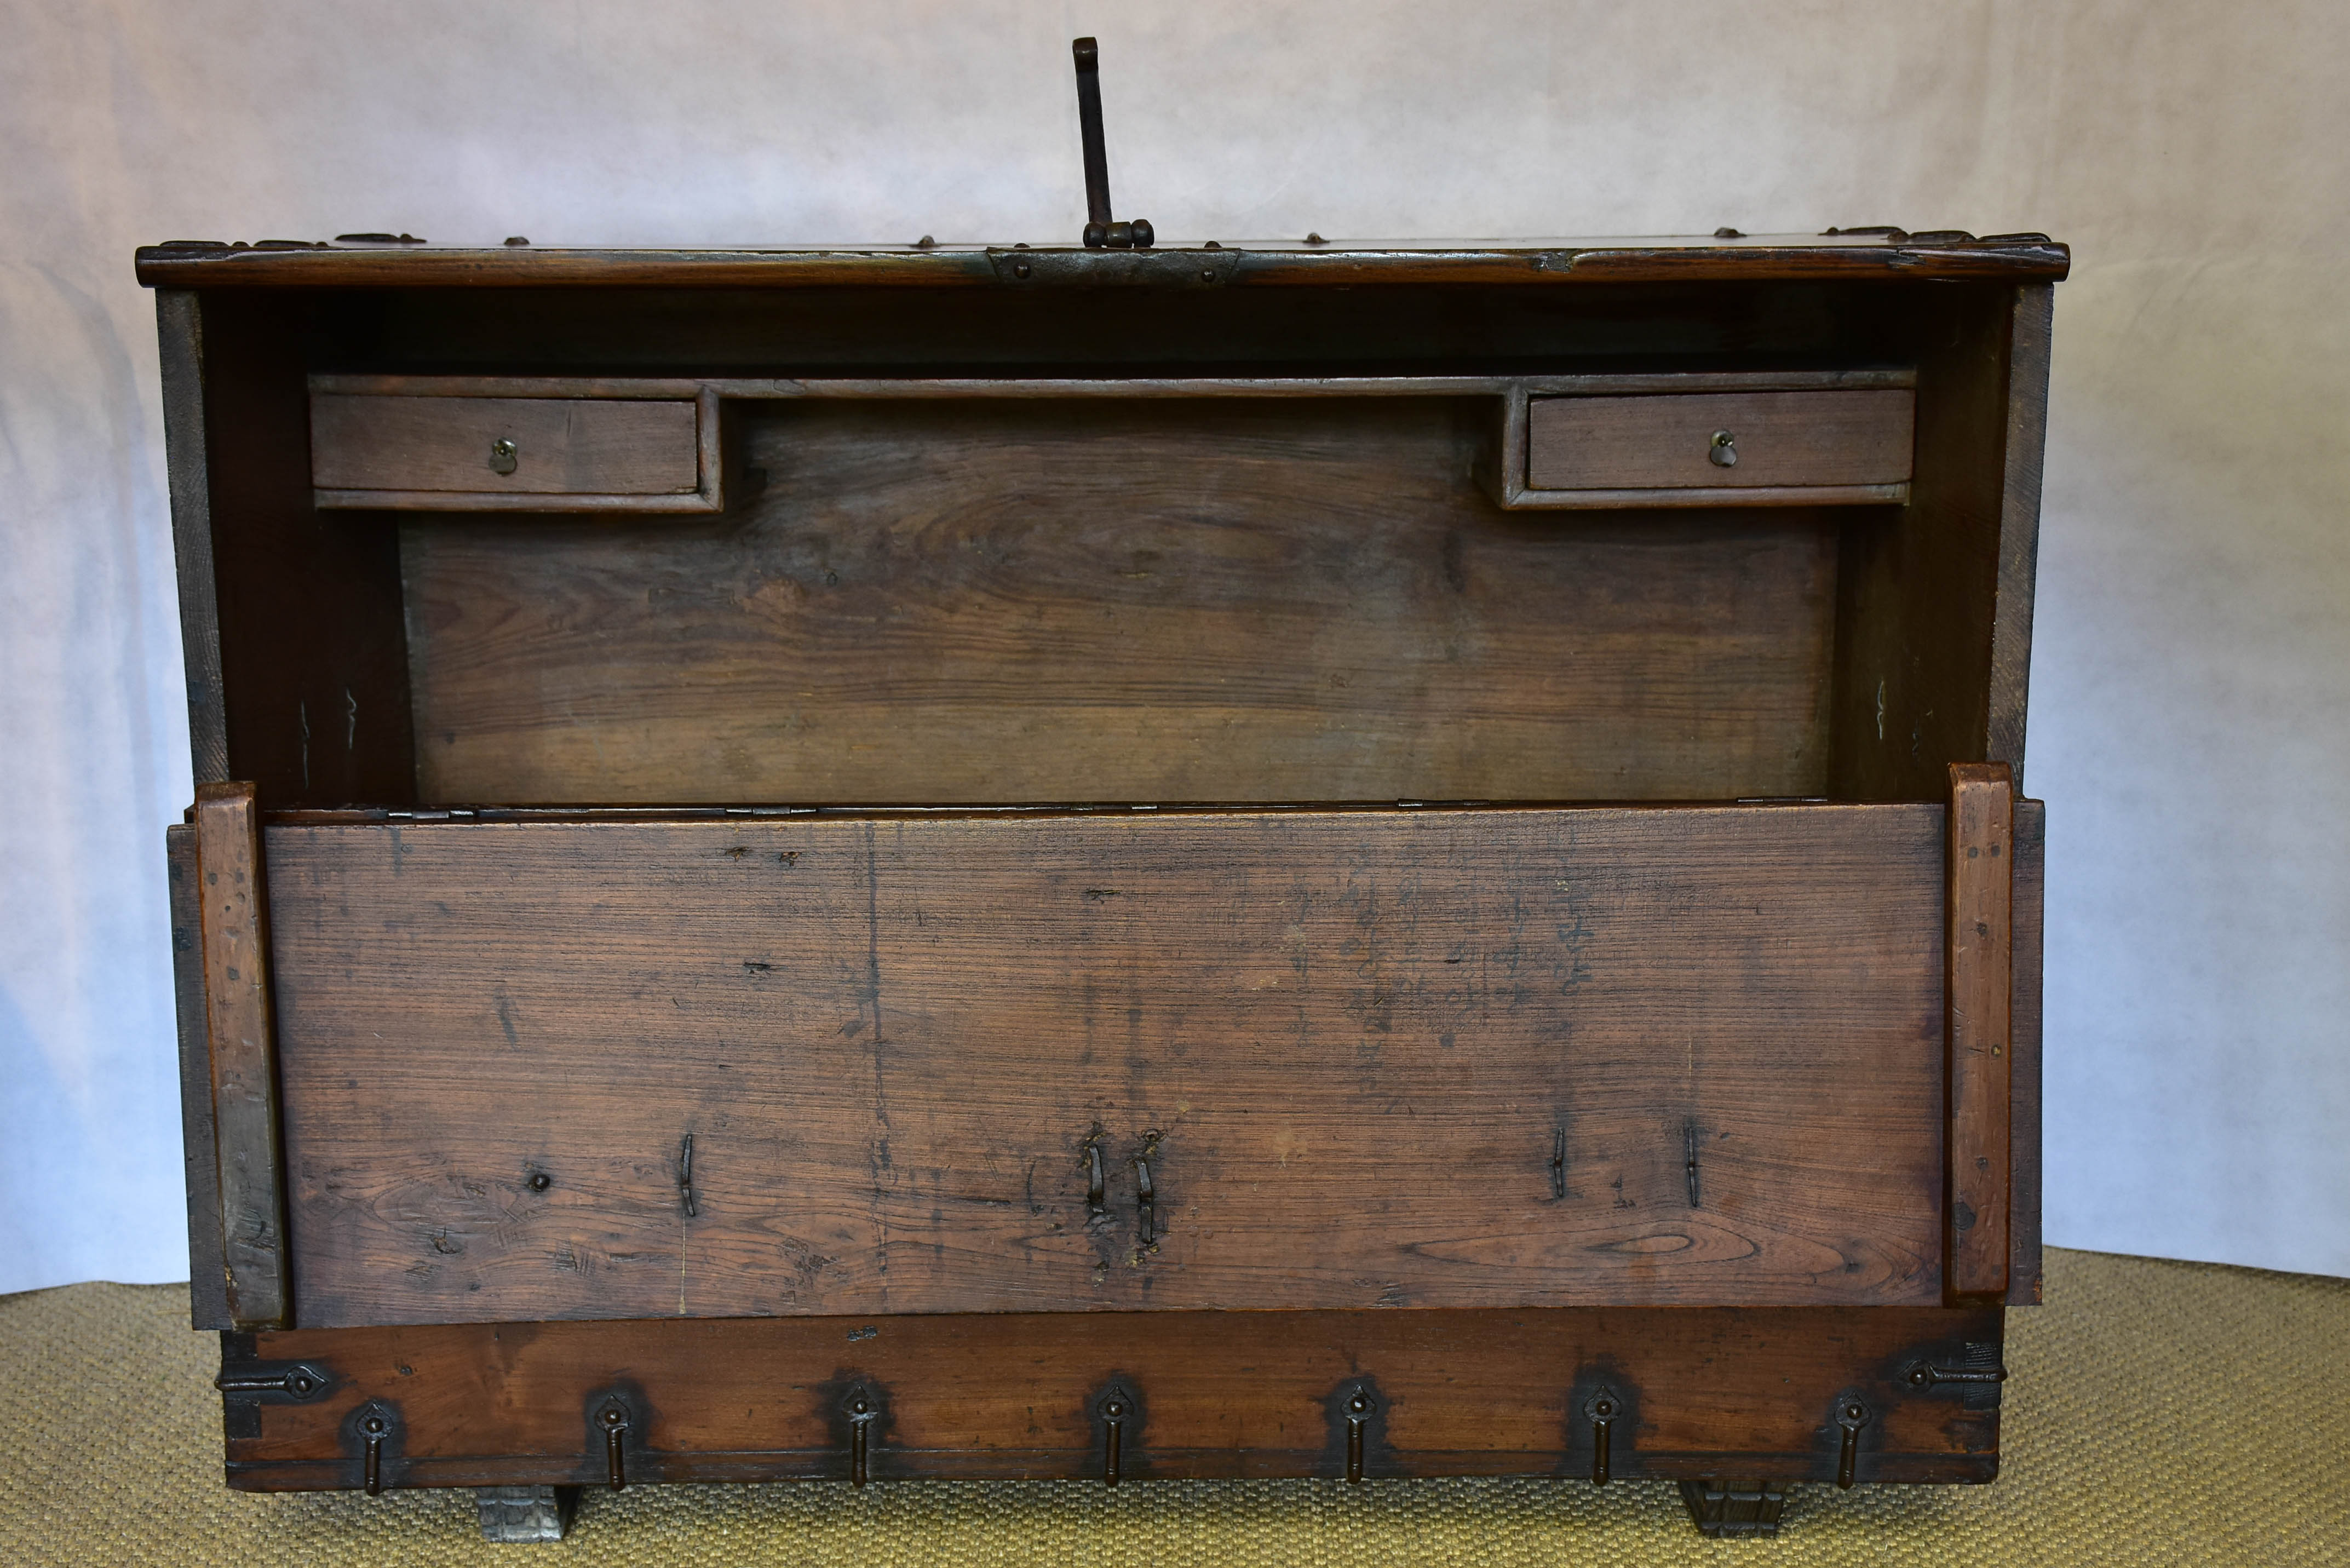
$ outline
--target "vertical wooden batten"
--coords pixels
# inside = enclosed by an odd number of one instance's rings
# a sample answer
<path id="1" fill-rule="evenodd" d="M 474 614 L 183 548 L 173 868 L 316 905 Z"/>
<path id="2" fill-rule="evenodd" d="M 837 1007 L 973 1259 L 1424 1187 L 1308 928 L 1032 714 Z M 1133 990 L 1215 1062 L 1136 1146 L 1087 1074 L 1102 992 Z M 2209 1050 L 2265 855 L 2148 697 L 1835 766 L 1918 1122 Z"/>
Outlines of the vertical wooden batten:
<path id="1" fill-rule="evenodd" d="M 2023 791 L 2026 716 L 2053 318 L 2053 285 L 2034 284 L 2017 287 L 2010 317 L 2007 415 L 2004 444 L 1998 574 L 1994 601 L 1986 758 L 2009 762 L 2018 793 Z"/>
<path id="2" fill-rule="evenodd" d="M 188 290 L 164 289 L 157 294 L 161 393 L 164 409 L 168 484 L 172 508 L 194 778 L 201 784 L 224 780 L 228 772 L 218 605 L 211 522 L 210 475 L 204 389 L 203 313 L 199 297 Z"/>
<path id="3" fill-rule="evenodd" d="M 1946 1293 L 1952 1301 L 2003 1296 L 2009 1288 L 2012 1116 L 2011 1039 L 2013 986 L 2014 798 L 2010 767 L 1995 763 L 1951 763 L 1948 830 L 1947 968 L 1949 1143 Z"/>
<path id="4" fill-rule="evenodd" d="M 288 1327 L 284 1188 L 265 899 L 255 786 L 251 783 L 213 783 L 198 786 L 195 819 L 202 959 L 221 1215 L 222 1262 L 228 1317 L 238 1330 Z"/>

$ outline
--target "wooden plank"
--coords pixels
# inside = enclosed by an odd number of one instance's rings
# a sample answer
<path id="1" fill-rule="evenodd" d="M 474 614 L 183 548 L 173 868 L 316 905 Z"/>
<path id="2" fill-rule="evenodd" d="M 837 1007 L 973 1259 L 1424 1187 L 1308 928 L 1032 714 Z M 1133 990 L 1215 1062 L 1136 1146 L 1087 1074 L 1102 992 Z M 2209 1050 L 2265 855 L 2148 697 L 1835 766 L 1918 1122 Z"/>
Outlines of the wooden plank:
<path id="1" fill-rule="evenodd" d="M 218 600 L 213 545 L 207 423 L 205 414 L 203 317 L 199 297 L 183 290 L 161 289 L 156 297 L 166 457 L 193 774 L 198 784 L 224 781 L 229 774 Z"/>
<path id="2" fill-rule="evenodd" d="M 184 1182 L 187 1206 L 191 1280 L 191 1327 L 203 1331 L 231 1328 L 223 1258 L 218 1153 L 213 1124 L 212 1075 L 202 927 L 204 901 L 200 890 L 195 826 L 176 824 L 166 830 L 166 856 L 182 1115 Z"/>
<path id="3" fill-rule="evenodd" d="M 691 400 L 624 400 L 560 398 L 512 399 L 355 396 L 313 392 L 311 397 L 312 481 L 321 490 L 393 492 L 458 492 L 540 496 L 560 493 L 653 495 L 691 493 L 699 483 L 696 405 Z M 502 441 L 514 448 L 510 472 L 493 467 L 494 447 Z"/>
<path id="4" fill-rule="evenodd" d="M 1942 808 L 1931 805 L 1256 813 L 278 826 L 268 836 L 299 1314 L 306 1324 L 743 1314 L 1636 1303 L 1939 1303 L 1941 1299 Z M 691 1214 L 681 1189 L 681 1141 L 692 1136 Z M 1155 1212 L 1145 1225 L 1138 1163 L 1150 1164 Z M 1089 1144 L 1100 1148 L 1104 1196 L 1089 1199 Z"/>
<path id="5" fill-rule="evenodd" d="M 1948 971 L 1950 1108 L 1947 1289 L 1953 1299 L 2004 1296 L 2009 1289 L 2012 1167 L 2011 1032 L 2014 991 L 2013 960 L 2014 806 L 2011 771 L 2005 763 L 1952 764 L 1949 816 Z"/>
<path id="6" fill-rule="evenodd" d="M 1467 242 L 1352 242 L 1315 247 L 1250 242 L 1213 253 L 1068 252 L 1046 245 L 1023 254 L 1036 275 L 1025 284 L 1041 291 L 1120 284 L 1170 291 L 1191 285 L 1203 259 L 1232 285 L 1339 287 L 1388 285 L 1555 286 L 1579 284 L 1825 281 L 2059 280 L 2069 271 L 2069 250 L 2042 237 L 1942 243 L 1848 234 L 1832 237 L 1772 236 L 1734 243 L 1642 240 L 1526 240 L 1503 246 Z M 709 288 L 818 286 L 1015 288 L 1010 254 L 973 246 L 859 246 L 812 251 L 570 250 L 546 247 L 362 249 L 320 245 L 316 248 L 140 247 L 137 276 L 149 286 L 304 288 L 576 286 Z"/>
<path id="7" fill-rule="evenodd" d="M 1528 377 L 1468 376 L 1300 376 L 897 377 L 712 378 L 702 379 L 577 377 L 491 377 L 317 374 L 309 378 L 313 394 L 498 398 L 577 397 L 609 399 L 691 398 L 707 391 L 730 399 L 828 398 L 858 400 L 945 400 L 963 399 L 1114 399 L 1497 396 L 1514 390 L 1550 395 L 1914 387 L 1915 370 L 1899 366 L 1866 366 L 1828 370 L 1634 372 Z"/>
<path id="8" fill-rule="evenodd" d="M 202 957 L 218 1169 L 224 1274 L 229 1319 L 239 1329 L 288 1326 L 284 1189 L 267 916 L 255 793 L 249 783 L 200 784 L 195 810 Z"/>
<path id="9" fill-rule="evenodd" d="M 2006 1302 L 2011 1305 L 2037 1304 L 2043 1296 L 2043 994 L 2045 810 L 2040 800 L 2018 799 L 2014 805 L 2013 984 L 2010 1062 L 2011 1126 L 2011 1276 Z"/>
<path id="10" fill-rule="evenodd" d="M 1677 396 L 1542 398 L 1529 408 L 1528 485 L 1538 490 L 1732 490 L 1892 485 L 1910 478 L 1913 397 L 1908 390 L 1745 392 Z M 1728 467 L 1716 461 L 1717 451 L 1735 459 Z"/>
<path id="11" fill-rule="evenodd" d="M 1467 476 L 1485 407 L 1445 399 L 743 404 L 742 461 L 767 471 L 768 488 L 717 523 L 637 530 L 544 520 L 403 531 L 421 792 L 433 803 L 860 803 L 1713 798 L 1824 793 L 1835 540 L 1815 516 L 1541 523 L 1496 511 Z"/>
<path id="12" fill-rule="evenodd" d="M 1908 483 L 1864 485 L 1761 487 L 1755 488 L 1577 489 L 1546 490 L 1521 488 L 1503 504 L 1513 509 L 1647 511 L 1669 509 L 1898 505 L 1909 499 Z"/>
<path id="13" fill-rule="evenodd" d="M 346 1435 L 353 1411 L 370 1399 L 400 1410 L 402 1423 L 389 1485 L 601 1484 L 606 1459 L 583 1416 L 606 1391 L 627 1386 L 650 1417 L 624 1460 L 630 1482 L 844 1479 L 849 1465 L 838 1406 L 857 1382 L 886 1410 L 868 1459 L 872 1476 L 1100 1480 L 1104 1443 L 1091 1407 L 1114 1376 L 1135 1392 L 1147 1415 L 1120 1452 L 1124 1478 L 1341 1476 L 1346 1469 L 1339 1400 L 1359 1385 L 1376 1393 L 1362 1468 L 1367 1478 L 1441 1474 L 1551 1474 L 1587 1480 L 1594 1454 L 1583 1403 L 1604 1384 L 1624 1405 L 1609 1445 L 1613 1478 L 1704 1477 L 1732 1457 L 1780 1480 L 1832 1480 L 1837 1447 L 1824 1417 L 1839 1394 L 1859 1393 L 1873 1409 L 1861 1480 L 1989 1480 L 1997 1468 L 1999 1410 L 1949 1386 L 1920 1391 L 1903 1379 L 1911 1366 L 1962 1366 L 1968 1344 L 2000 1349 L 2003 1327 L 1998 1308 L 1682 1309 L 1369 1313 L 1160 1314 L 1143 1325 L 1107 1314 L 694 1320 L 307 1331 L 258 1336 L 252 1354 L 266 1362 L 307 1361 L 333 1372 L 333 1391 L 317 1403 L 256 1402 L 251 1432 L 229 1439 L 230 1483 L 247 1490 L 357 1486 L 360 1465 Z"/>
<path id="14" fill-rule="evenodd" d="M 2010 763 L 2019 792 L 2024 787 L 2026 719 L 2052 331 L 2053 286 L 2035 283 L 2016 289 L 2009 332 L 2007 421 L 2003 445 L 1999 566 L 1993 618 L 1986 758 Z"/>

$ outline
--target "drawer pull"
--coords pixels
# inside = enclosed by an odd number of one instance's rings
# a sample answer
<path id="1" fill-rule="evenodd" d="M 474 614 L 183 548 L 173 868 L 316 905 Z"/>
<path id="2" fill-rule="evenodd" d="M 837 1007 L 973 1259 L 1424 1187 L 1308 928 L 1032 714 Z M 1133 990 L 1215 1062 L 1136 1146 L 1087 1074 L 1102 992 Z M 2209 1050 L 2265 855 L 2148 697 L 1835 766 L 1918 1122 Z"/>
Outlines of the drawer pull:
<path id="1" fill-rule="evenodd" d="M 1850 1489 L 1856 1482 L 1858 1436 L 1870 1418 L 1869 1408 L 1858 1399 L 1853 1398 L 1840 1403 L 1836 1422 L 1842 1432 L 1835 1485 L 1841 1489 Z"/>
<path id="2" fill-rule="evenodd" d="M 1115 1390 L 1101 1407 L 1106 1430 L 1104 1479 L 1107 1486 L 1115 1487 L 1119 1484 L 1123 1426 L 1128 1407 L 1123 1396 Z"/>
<path id="3" fill-rule="evenodd" d="M 1106 1213 L 1106 1185 L 1104 1166 L 1098 1141 L 1088 1141 L 1085 1147 L 1088 1171 L 1087 1203 L 1090 1216 L 1098 1217 Z"/>
<path id="4" fill-rule="evenodd" d="M 854 1487 L 861 1488 L 867 1484 L 868 1470 L 868 1431 L 879 1414 L 876 1403 L 861 1389 L 853 1392 L 847 1404 L 850 1430 L 851 1467 L 850 1480 Z"/>
<path id="5" fill-rule="evenodd" d="M 363 1488 L 368 1496 L 378 1496 L 381 1490 L 381 1454 L 384 1444 L 392 1430 L 393 1422 L 389 1413 L 380 1406 L 371 1403 L 363 1408 L 356 1424 L 363 1442 Z"/>
<path id="6" fill-rule="evenodd" d="M 1351 1484 L 1359 1484 L 1363 1479 L 1364 1467 L 1365 1428 L 1376 1407 L 1375 1403 L 1365 1390 L 1358 1387 L 1347 1401 L 1347 1481 Z"/>
<path id="7" fill-rule="evenodd" d="M 1612 1461 L 1612 1427 L 1620 1408 L 1619 1401 L 1610 1389 L 1602 1386 L 1586 1403 L 1583 1410 L 1592 1428 L 1593 1442 L 1592 1482 L 1596 1485 L 1607 1485 L 1610 1479 Z"/>
<path id="8" fill-rule="evenodd" d="M 626 1484 L 624 1463 L 624 1440 L 631 1424 L 629 1411 L 617 1397 L 606 1400 L 597 1412 L 594 1424 L 603 1435 L 606 1453 L 608 1488 L 615 1492 L 623 1490 Z"/>
<path id="9" fill-rule="evenodd" d="M 489 470 L 500 475 L 510 475 L 516 472 L 518 465 L 518 447 L 511 439 L 500 438 L 491 443 L 488 462 Z"/>
<path id="10" fill-rule="evenodd" d="M 1726 469 L 1735 467 L 1738 461 L 1734 433 L 1728 430 L 1716 430 L 1712 434 L 1708 453 L 1709 461 L 1715 466 Z"/>

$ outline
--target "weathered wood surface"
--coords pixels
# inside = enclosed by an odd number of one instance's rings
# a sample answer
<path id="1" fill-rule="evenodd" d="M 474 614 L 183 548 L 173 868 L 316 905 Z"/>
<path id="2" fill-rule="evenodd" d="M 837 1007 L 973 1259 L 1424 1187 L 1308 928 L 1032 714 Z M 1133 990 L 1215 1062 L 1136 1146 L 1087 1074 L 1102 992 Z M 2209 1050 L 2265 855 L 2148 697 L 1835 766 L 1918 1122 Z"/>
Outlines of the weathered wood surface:
<path id="1" fill-rule="evenodd" d="M 1614 1477 L 1695 1477 L 1731 1456 L 1783 1480 L 1832 1480 L 1837 1454 L 1825 1417 L 1839 1393 L 1859 1392 L 1879 1415 L 1866 1437 L 1861 1480 L 1986 1480 L 1995 1472 L 2000 1415 L 1948 1386 L 1918 1391 L 1903 1376 L 1916 1364 L 1960 1366 L 1970 1343 L 1998 1350 L 2003 1332 L 1999 1310 L 1818 1308 L 1155 1314 L 1148 1320 L 1059 1314 L 886 1319 L 824 1318 L 437 1326 L 260 1334 L 251 1350 L 263 1362 L 308 1361 L 336 1375 L 331 1394 L 312 1405 L 255 1401 L 250 1433 L 229 1440 L 231 1483 L 252 1490 L 357 1486 L 359 1463 L 346 1433 L 351 1411 L 371 1398 L 398 1410 L 402 1429 L 388 1479 L 392 1486 L 602 1482 L 604 1453 L 589 1442 L 585 1413 L 605 1391 L 624 1387 L 646 1417 L 625 1458 L 630 1482 L 847 1477 L 841 1401 L 860 1382 L 885 1409 L 868 1457 L 870 1475 L 1100 1479 L 1104 1443 L 1091 1407 L 1115 1376 L 1137 1394 L 1146 1417 L 1120 1447 L 1124 1477 L 1343 1475 L 1342 1392 L 1366 1382 L 1378 1406 L 1365 1443 L 1365 1476 L 1539 1473 L 1588 1480 L 1593 1443 L 1580 1406 L 1603 1383 L 1625 1404 L 1609 1445 Z"/>
<path id="2" fill-rule="evenodd" d="M 2022 798 L 2015 802 L 2012 924 L 2014 993 L 2011 1026 L 2011 1271 L 2007 1305 L 2037 1305 L 2043 1295 L 2043 963 L 2045 811 L 2043 802 Z"/>
<path id="3" fill-rule="evenodd" d="M 1938 1303 L 1941 1299 L 1942 808 L 1790 806 L 277 826 L 268 836 L 300 1322 L 307 1325 L 609 1316 L 1161 1308 Z M 1151 1165 L 1156 1245 L 1146 1244 L 1137 1161 Z M 1102 1212 L 1088 1210 L 1088 1143 L 1102 1151 Z M 688 1216 L 680 1154 L 694 1137 Z"/>
<path id="4" fill-rule="evenodd" d="M 1702 239 L 1532 239 L 1503 244 L 1465 241 L 1357 241 L 1321 245 L 1243 241 L 1213 253 L 1172 245 L 1152 252 L 1072 252 L 1048 246 L 1012 255 L 1010 249 L 944 244 L 932 249 L 871 245 L 798 252 L 710 249 L 665 251 L 577 250 L 545 247 L 245 248 L 141 247 L 136 258 L 140 281 L 152 287 L 502 287 L 599 285 L 619 287 L 1029 287 L 1140 286 L 1173 292 L 1204 285 L 1203 271 L 1230 285 L 1339 287 L 1387 285 L 1557 286 L 1582 283 L 1750 283 L 1786 279 L 2060 279 L 2069 270 L 2069 250 L 2041 236 L 1946 242 L 1847 233 L 1832 236 L 1760 236 L 1730 244 Z M 1012 270 L 1023 259 L 1031 265 L 1027 279 Z"/>
<path id="5" fill-rule="evenodd" d="M 286 1236 L 275 1032 L 270 981 L 270 941 L 257 806 L 251 784 L 199 784 L 194 822 L 202 963 L 221 1216 L 222 1266 L 229 1320 L 239 1328 L 284 1326 L 287 1321 Z"/>
<path id="6" fill-rule="evenodd" d="M 1986 758 L 2011 763 L 2017 790 L 2023 790 L 2028 694 L 2053 321 L 2053 286 L 2034 283 L 2015 289 L 2009 324 L 2007 417 L 2003 438 L 1999 567 L 1993 617 Z"/>
<path id="7" fill-rule="evenodd" d="M 438 803 L 959 802 L 1721 798 L 1818 794 L 1824 782 L 1835 554 L 1833 526 L 1807 514 L 1562 523 L 1498 512 L 1465 475 L 1487 400 L 1385 400 L 1351 401 L 794 404 L 744 419 L 745 462 L 768 472 L 767 492 L 723 520 L 637 529 L 554 520 L 411 525 L 402 535 L 421 796 Z"/>
<path id="8" fill-rule="evenodd" d="M 2014 805 L 2011 769 L 2002 763 L 1950 765 L 1951 804 L 1948 817 L 1947 981 L 1950 1131 L 1947 1199 L 1950 1226 L 1946 1288 L 1953 1297 L 2005 1297 L 2011 1282 L 2010 1197 L 2012 1183 L 2011 1030 L 2014 992 L 2012 937 Z"/>
<path id="9" fill-rule="evenodd" d="M 223 1262 L 218 1150 L 214 1130 L 203 928 L 205 900 L 201 890 L 195 826 L 184 823 L 166 829 L 166 862 L 182 1115 L 183 1160 L 189 1233 L 192 1327 L 203 1331 L 230 1328 Z"/>
<path id="10" fill-rule="evenodd" d="M 182 290 L 164 289 L 157 293 L 159 358 L 169 489 L 193 778 L 198 783 L 223 782 L 229 777 L 218 597 L 212 531 L 209 435 L 206 415 L 203 310 L 197 296 Z"/>
<path id="11" fill-rule="evenodd" d="M 657 494 L 693 492 L 698 483 L 697 411 L 693 400 L 359 396 L 313 392 L 311 399 L 312 482 L 320 488 L 374 491 L 449 491 L 542 494 L 555 493 Z M 512 471 L 501 474 L 491 463 L 493 444 L 502 440 L 515 447 Z"/>
<path id="12" fill-rule="evenodd" d="M 1529 407 L 1528 484 L 1544 489 L 1730 489 L 1895 484 L 1911 476 L 1913 392 L 1891 390 L 1769 391 L 1669 396 L 1536 398 Z M 1717 431 L 1732 435 L 1735 465 L 1721 466 L 1710 455 Z"/>

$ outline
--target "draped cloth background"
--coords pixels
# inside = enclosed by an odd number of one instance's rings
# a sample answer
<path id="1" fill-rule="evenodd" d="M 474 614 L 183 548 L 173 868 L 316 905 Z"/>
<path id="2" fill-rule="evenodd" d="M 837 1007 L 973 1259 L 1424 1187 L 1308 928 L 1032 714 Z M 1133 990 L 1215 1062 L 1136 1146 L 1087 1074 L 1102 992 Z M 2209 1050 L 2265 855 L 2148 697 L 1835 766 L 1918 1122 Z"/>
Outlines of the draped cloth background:
<path id="1" fill-rule="evenodd" d="M 1205 239 L 1815 231 L 1830 224 L 2048 231 L 2075 246 L 2075 275 L 2059 289 L 2027 788 L 2049 800 L 2047 1237 L 2071 1246 L 2350 1275 L 2350 31 L 2324 0 L 1951 0 L 1939 4 L 1388 0 L 1128 0 L 1117 5 L 976 0 L 0 0 L 0 1292 L 89 1278 L 161 1282 L 186 1274 L 161 833 L 191 797 L 150 296 L 131 278 L 131 247 L 161 238 L 311 238 L 378 228 L 454 240 L 618 244 L 1074 238 L 1084 213 L 1067 39 L 1101 36 L 1114 191 L 1173 244 Z"/>

